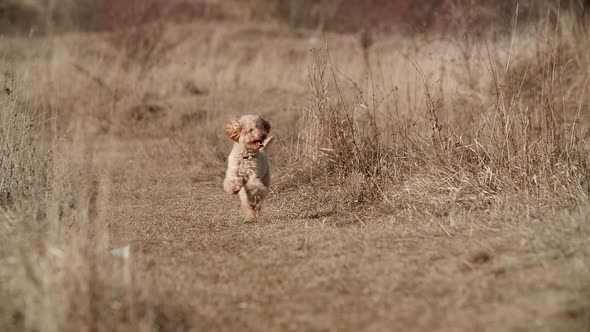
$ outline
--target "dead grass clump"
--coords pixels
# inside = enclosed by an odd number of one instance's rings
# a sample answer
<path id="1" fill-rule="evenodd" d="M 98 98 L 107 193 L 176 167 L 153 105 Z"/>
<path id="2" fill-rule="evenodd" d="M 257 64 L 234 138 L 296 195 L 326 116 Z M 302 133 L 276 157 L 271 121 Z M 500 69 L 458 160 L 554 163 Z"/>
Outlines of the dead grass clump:
<path id="1" fill-rule="evenodd" d="M 560 135 L 577 127 L 577 134 L 584 136 L 589 134 L 590 95 L 588 82 L 590 65 L 590 57 L 583 50 L 590 46 L 587 27 L 580 24 L 570 15 L 563 15 L 555 26 L 548 24 L 545 32 L 537 39 L 531 52 L 522 55 L 507 69 L 502 88 L 509 107 L 516 109 L 528 108 L 527 112 L 532 114 L 531 125 L 534 129 L 541 129 L 541 122 L 549 122 L 555 131 L 554 135 Z"/>
<path id="2" fill-rule="evenodd" d="M 109 189 L 108 177 L 104 175 L 90 175 L 80 170 L 60 169 L 61 161 L 55 164 L 55 180 L 49 192 L 46 206 L 37 214 L 43 216 L 35 218 L 21 209 L 5 209 L 0 220 L 0 260 L 5 268 L 0 270 L 0 325 L 7 331 L 77 331 L 85 329 L 109 331 L 150 330 L 161 317 L 159 298 L 152 290 L 150 279 L 134 273 L 136 267 L 144 264 L 134 248 L 121 248 L 117 251 L 112 251 L 105 220 Z M 90 166 L 85 163 L 82 168 Z"/>
<path id="3" fill-rule="evenodd" d="M 301 137 L 305 143 L 301 152 L 312 161 L 320 162 L 327 173 L 345 176 L 355 171 L 372 177 L 379 173 L 382 151 L 378 139 L 379 134 L 374 117 L 370 117 L 368 125 L 357 118 L 358 107 L 366 107 L 361 94 L 355 95 L 352 107 L 348 105 L 341 95 L 337 96 L 334 92 L 341 93 L 330 66 L 328 54 L 317 49 L 312 51 L 314 64 L 309 74 L 312 98 L 311 104 L 302 115 L 302 128 Z"/>
<path id="4" fill-rule="evenodd" d="M 17 87 L 0 93 L 0 152 L 0 191 L 2 195 L 0 210 L 0 323 L 3 331 L 75 331 L 90 329 L 104 331 L 150 330 L 159 324 L 166 325 L 168 312 L 158 295 L 154 294 L 150 279 L 134 272 L 136 267 L 143 264 L 141 256 L 132 248 L 111 252 L 112 246 L 109 239 L 106 220 L 110 188 L 109 172 L 93 168 L 91 155 L 87 153 L 82 142 L 75 140 L 71 146 L 64 142 L 43 145 L 38 137 L 44 120 L 25 100 L 25 93 Z"/>
<path id="5" fill-rule="evenodd" d="M 379 185 L 387 176 L 388 156 L 384 151 L 379 138 L 380 134 L 374 114 L 362 118 L 358 118 L 358 107 L 366 107 L 366 103 L 359 89 L 355 86 L 356 93 L 352 105 L 347 104 L 342 95 L 329 63 L 328 53 L 320 50 L 313 50 L 312 54 L 314 62 L 309 74 L 311 92 L 312 96 L 310 104 L 301 115 L 301 127 L 300 138 L 304 143 L 299 152 L 304 158 L 314 166 L 310 174 L 322 174 L 330 182 L 336 180 L 341 186 L 336 198 L 338 202 L 337 210 L 348 210 L 352 207 L 373 201 L 382 195 Z M 332 94 L 338 90 L 339 96 Z"/>
<path id="6" fill-rule="evenodd" d="M 50 175 L 48 168 L 49 158 L 41 151 L 46 148 L 38 138 L 37 127 L 42 119 L 42 115 L 32 109 L 23 98 L 19 86 L 7 86 L 0 93 L 0 148 L 2 157 L 0 159 L 0 208 L 13 208 L 16 203 L 23 208 L 29 206 L 34 210 L 39 207 L 33 205 L 43 203 L 46 191 L 48 187 Z M 12 73 L 4 72 L 5 80 L 14 80 Z"/>
<path id="7" fill-rule="evenodd" d="M 506 98 L 499 84 L 487 100 L 471 100 L 472 108 L 482 110 L 468 119 L 470 123 L 444 123 L 438 114 L 444 107 L 444 99 L 437 100 L 429 90 L 431 85 L 417 63 L 411 60 L 423 81 L 423 100 L 417 105 L 408 105 L 408 110 L 391 110 L 396 100 L 384 101 L 391 96 L 377 95 L 378 89 L 371 90 L 372 101 L 362 97 L 370 93 L 361 91 L 356 83 L 349 81 L 349 89 L 345 90 L 332 69 L 327 52 L 315 50 L 309 78 L 312 97 L 310 105 L 302 114 L 300 137 L 302 144 L 299 154 L 316 173 L 337 183 L 329 189 L 334 192 L 348 187 L 358 195 L 339 195 L 340 199 L 358 198 L 361 192 L 368 193 L 364 207 L 370 207 L 376 202 L 384 203 L 392 214 L 407 210 L 438 216 L 446 216 L 453 212 L 483 211 L 489 213 L 505 210 L 507 206 L 520 207 L 524 211 L 560 207 L 573 207 L 587 201 L 590 178 L 590 159 L 584 147 L 584 138 L 572 130 L 557 135 L 557 129 L 553 121 L 539 121 L 539 130 L 533 129 L 534 117 L 541 113 L 546 120 L 554 110 L 536 100 L 518 108 L 512 104 L 503 102 Z M 418 126 L 403 114 L 412 114 L 414 109 L 421 110 L 423 120 Z M 500 71 L 490 57 L 489 63 L 493 76 Z M 349 182 L 353 178 L 365 185 L 351 186 Z M 449 119 L 462 117 L 449 109 Z M 568 101 L 575 103 L 576 96 L 570 95 Z"/>

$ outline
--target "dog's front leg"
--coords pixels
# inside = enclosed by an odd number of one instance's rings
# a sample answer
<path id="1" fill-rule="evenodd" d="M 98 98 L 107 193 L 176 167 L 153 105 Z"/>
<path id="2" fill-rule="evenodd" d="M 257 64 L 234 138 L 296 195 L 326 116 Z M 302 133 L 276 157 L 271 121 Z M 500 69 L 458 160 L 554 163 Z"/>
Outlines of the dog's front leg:
<path id="1" fill-rule="evenodd" d="M 243 186 L 243 181 L 241 178 L 234 176 L 229 176 L 224 179 L 224 183 L 223 184 L 225 192 L 226 192 L 230 194 L 236 194 L 240 191 Z"/>
<path id="2" fill-rule="evenodd" d="M 239 163 L 234 156 L 230 155 L 228 159 L 228 166 L 223 184 L 224 191 L 230 194 L 236 194 L 240 191 L 244 184 L 244 180 L 239 176 Z"/>

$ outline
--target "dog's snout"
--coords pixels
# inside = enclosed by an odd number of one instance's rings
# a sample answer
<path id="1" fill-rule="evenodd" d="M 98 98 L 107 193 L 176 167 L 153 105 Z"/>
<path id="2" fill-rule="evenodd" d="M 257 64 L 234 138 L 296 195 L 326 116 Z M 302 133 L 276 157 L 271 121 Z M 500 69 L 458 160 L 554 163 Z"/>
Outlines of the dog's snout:
<path id="1" fill-rule="evenodd" d="M 260 130 L 256 131 L 255 136 L 254 136 L 257 140 L 261 140 L 261 141 L 266 139 L 267 134 L 263 131 Z"/>

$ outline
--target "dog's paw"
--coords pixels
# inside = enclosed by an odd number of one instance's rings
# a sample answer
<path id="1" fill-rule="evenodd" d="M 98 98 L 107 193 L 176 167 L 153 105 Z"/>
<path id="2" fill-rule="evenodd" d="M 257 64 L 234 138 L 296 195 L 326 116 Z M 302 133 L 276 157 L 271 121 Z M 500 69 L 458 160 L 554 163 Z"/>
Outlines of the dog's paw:
<path id="1" fill-rule="evenodd" d="M 237 178 L 228 178 L 224 180 L 224 188 L 227 193 L 233 194 L 237 194 L 241 189 L 243 185 L 243 181 Z"/>
<path id="2" fill-rule="evenodd" d="M 234 179 L 231 183 L 231 190 L 233 194 L 238 194 L 242 187 L 242 182 L 236 179 Z"/>
<path id="3" fill-rule="evenodd" d="M 232 190 L 232 194 L 238 194 L 242 187 L 241 185 L 237 184 L 233 184 L 231 190 Z"/>

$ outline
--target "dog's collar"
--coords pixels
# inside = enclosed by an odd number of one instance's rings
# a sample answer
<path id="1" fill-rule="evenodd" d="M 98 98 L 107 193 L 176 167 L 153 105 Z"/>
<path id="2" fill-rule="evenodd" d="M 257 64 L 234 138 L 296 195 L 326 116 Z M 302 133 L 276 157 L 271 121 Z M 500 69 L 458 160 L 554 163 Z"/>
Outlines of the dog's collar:
<path id="1" fill-rule="evenodd" d="M 243 159 L 247 160 L 252 159 L 256 157 L 256 153 L 247 153 L 243 155 L 242 154 L 242 159 Z"/>

